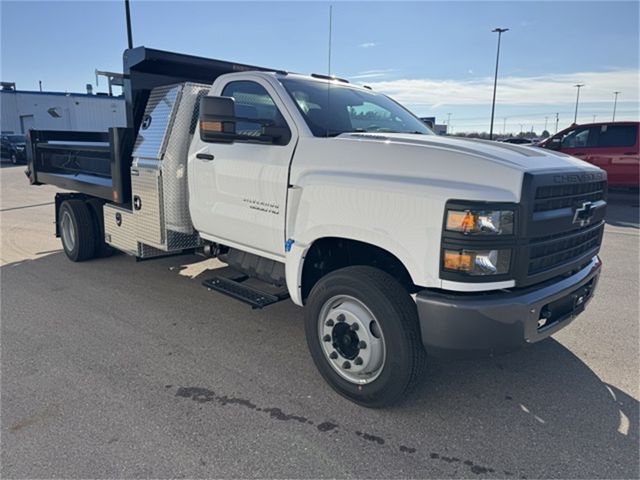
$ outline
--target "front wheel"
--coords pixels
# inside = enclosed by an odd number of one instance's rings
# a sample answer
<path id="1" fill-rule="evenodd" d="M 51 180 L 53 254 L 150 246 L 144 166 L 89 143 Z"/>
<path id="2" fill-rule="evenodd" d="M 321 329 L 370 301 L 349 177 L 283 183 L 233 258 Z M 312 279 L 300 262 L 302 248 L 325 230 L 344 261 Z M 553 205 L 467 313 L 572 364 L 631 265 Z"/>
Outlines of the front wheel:
<path id="1" fill-rule="evenodd" d="M 408 293 L 395 278 L 375 268 L 363 266 L 354 266 L 338 270 L 323 277 L 312 289 L 305 310 L 305 327 L 307 342 L 313 359 L 322 376 L 338 393 L 363 406 L 374 408 L 388 406 L 399 401 L 420 378 L 425 362 L 425 353 L 421 343 L 415 304 Z"/>

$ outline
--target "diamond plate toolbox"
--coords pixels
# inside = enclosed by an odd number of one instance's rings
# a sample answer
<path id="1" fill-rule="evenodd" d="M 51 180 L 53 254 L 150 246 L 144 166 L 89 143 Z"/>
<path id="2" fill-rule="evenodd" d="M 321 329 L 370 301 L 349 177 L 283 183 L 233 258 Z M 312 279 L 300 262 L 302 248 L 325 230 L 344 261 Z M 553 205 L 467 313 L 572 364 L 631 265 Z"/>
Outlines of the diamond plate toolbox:
<path id="1" fill-rule="evenodd" d="M 193 135 L 197 129 L 199 101 L 209 91 L 210 85 L 191 83 L 185 83 L 160 87 L 152 90 L 146 108 L 141 128 L 134 145 L 132 165 L 131 169 L 133 214 L 135 219 L 137 239 L 144 244 L 168 252 L 172 252 L 197 247 L 200 243 L 199 237 L 194 230 L 189 212 L 187 177 L 187 161 L 189 146 Z"/>

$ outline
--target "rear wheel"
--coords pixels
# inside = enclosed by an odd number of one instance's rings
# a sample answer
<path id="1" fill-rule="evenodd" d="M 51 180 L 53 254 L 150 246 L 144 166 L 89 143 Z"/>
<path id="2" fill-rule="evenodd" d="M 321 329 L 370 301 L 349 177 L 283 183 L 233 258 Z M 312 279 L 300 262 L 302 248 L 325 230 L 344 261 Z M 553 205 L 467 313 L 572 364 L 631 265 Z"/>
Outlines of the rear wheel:
<path id="1" fill-rule="evenodd" d="M 62 242 L 65 253 L 69 259 L 75 262 L 84 261 L 95 257 L 95 253 L 96 233 L 93 219 L 88 206 L 83 200 L 75 199 L 65 200 L 61 205 L 58 216 L 58 229 Z"/>
<path id="2" fill-rule="evenodd" d="M 312 357 L 318 369 L 327 382 L 340 394 L 361 405 L 374 408 L 388 406 L 401 400 L 420 378 L 425 362 L 425 353 L 421 343 L 415 304 L 408 293 L 394 277 L 373 267 L 355 266 L 341 269 L 326 275 L 312 289 L 305 310 L 305 326 L 307 341 Z"/>

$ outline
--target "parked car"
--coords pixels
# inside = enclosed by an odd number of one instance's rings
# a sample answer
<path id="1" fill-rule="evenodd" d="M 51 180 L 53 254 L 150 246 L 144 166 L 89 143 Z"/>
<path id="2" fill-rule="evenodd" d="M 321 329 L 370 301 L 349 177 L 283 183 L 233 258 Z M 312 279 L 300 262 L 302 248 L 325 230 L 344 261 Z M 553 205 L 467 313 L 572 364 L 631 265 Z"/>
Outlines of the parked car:
<path id="1" fill-rule="evenodd" d="M 603 169 L 608 173 L 609 186 L 638 188 L 640 181 L 640 171 L 639 136 L 640 122 L 607 122 L 578 125 L 574 125 L 560 132 L 538 145 L 545 148 L 562 152 L 579 158 Z"/>
<path id="2" fill-rule="evenodd" d="M 2 134 L 1 139 L 1 156 L 10 160 L 12 164 L 25 163 L 26 158 L 25 155 L 25 143 L 26 145 L 25 135 L 19 134 Z"/>
<path id="3" fill-rule="evenodd" d="M 502 140 L 501 141 L 505 143 L 516 144 L 525 145 L 534 143 L 533 139 L 524 138 L 514 137 L 513 138 L 509 138 Z"/>

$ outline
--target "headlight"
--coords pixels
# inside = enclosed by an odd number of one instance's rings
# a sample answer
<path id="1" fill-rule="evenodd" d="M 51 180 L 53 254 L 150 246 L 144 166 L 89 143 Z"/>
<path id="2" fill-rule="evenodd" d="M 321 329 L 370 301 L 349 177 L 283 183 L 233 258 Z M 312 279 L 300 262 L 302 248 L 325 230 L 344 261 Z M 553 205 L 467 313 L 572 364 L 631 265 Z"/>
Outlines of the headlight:
<path id="1" fill-rule="evenodd" d="M 465 234 L 492 235 L 509 235 L 513 234 L 514 222 L 514 212 L 511 210 L 484 210 L 469 209 L 465 210 L 447 210 L 446 221 L 446 230 Z"/>
<path id="2" fill-rule="evenodd" d="M 444 257 L 443 266 L 445 270 L 453 272 L 462 273 L 474 276 L 507 274 L 509 270 L 511 253 L 509 249 L 501 250 L 470 250 L 468 249 L 458 250 L 444 249 Z"/>

